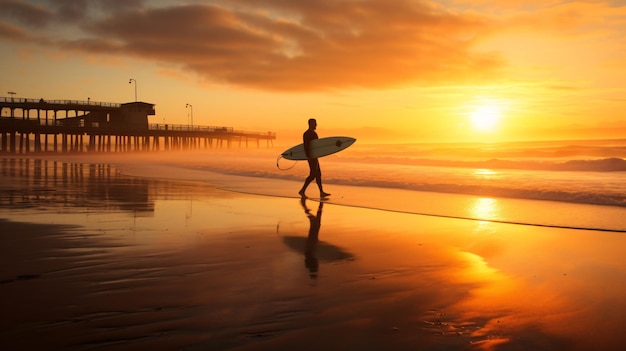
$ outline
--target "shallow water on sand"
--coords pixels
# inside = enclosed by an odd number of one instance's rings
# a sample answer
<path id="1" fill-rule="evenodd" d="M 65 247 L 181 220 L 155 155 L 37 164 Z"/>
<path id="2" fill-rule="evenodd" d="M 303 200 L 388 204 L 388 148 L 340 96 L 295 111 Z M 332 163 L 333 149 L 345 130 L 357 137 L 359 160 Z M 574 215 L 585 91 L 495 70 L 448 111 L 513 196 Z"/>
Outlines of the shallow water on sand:
<path id="1" fill-rule="evenodd" d="M 619 350 L 626 341 L 620 328 L 626 321 L 626 264 L 623 259 L 626 236 L 622 233 L 528 226 L 415 215 L 273 196 L 255 196 L 218 189 L 229 185 L 241 192 L 259 183 L 257 179 L 218 178 L 200 181 L 187 174 L 189 183 L 125 176 L 108 164 L 36 162 L 30 161 L 4 168 L 0 177 L 0 300 L 5 302 L 0 327 L 0 345 L 4 349 L 35 349 L 43 347 L 69 349 L 229 349 L 274 350 L 278 349 L 451 350 L 482 349 Z M 263 188 L 278 192 L 295 184 L 274 179 Z M 469 205 L 459 199 L 447 201 L 461 208 Z"/>

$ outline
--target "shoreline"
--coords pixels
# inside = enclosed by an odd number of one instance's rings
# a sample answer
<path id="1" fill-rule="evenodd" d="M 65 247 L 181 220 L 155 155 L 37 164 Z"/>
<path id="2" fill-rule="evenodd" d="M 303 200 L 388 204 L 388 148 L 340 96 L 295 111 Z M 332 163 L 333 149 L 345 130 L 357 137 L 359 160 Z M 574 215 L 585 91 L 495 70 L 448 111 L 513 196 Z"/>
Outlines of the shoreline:
<path id="1" fill-rule="evenodd" d="M 586 174 L 580 172 L 575 176 L 560 176 L 569 172 L 559 171 L 532 171 L 530 176 L 519 170 L 465 168 L 425 167 L 408 168 L 388 166 L 384 162 L 378 165 L 351 161 L 351 157 L 331 156 L 324 161 L 325 183 L 348 188 L 352 186 L 378 189 L 400 193 L 407 191 L 417 194 L 439 194 L 443 197 L 493 198 L 513 205 L 534 202 L 539 206 L 546 202 L 560 206 L 570 206 L 559 211 L 568 212 L 586 212 L 585 206 L 594 213 L 594 217 L 605 217 L 616 218 L 614 222 L 603 222 L 598 225 L 583 223 L 570 224 L 567 218 L 556 226 L 603 229 L 606 224 L 608 229 L 626 229 L 626 205 L 624 201 L 620 172 L 602 172 Z M 249 177 L 260 181 L 271 180 L 282 180 L 300 182 L 307 176 L 308 168 L 303 164 L 294 164 L 294 169 L 278 171 L 273 164 L 273 151 L 265 150 L 247 151 L 229 149 L 212 152 L 187 152 L 110 154 L 96 153 L 92 154 L 52 155 L 48 158 L 39 156 L 28 157 L 24 159 L 53 159 L 61 162 L 110 163 L 125 169 L 145 170 L 133 175 L 153 178 L 158 177 L 156 172 L 174 170 L 161 178 L 168 179 L 189 180 L 180 174 L 204 181 L 218 173 L 233 178 Z M 552 225 L 549 218 L 515 218 L 514 214 L 508 212 L 505 222 L 522 223 L 528 222 Z M 436 213 L 453 217 L 470 218 L 476 217 L 455 209 L 450 214 L 440 207 Z M 433 214 L 421 208 L 403 209 L 399 211 Z M 593 210 L 594 205 L 608 210 L 604 215 Z M 146 173 L 145 167 L 153 167 L 154 173 Z M 399 210 L 389 207 L 383 209 Z M 550 179 L 546 184 L 544 178 Z M 416 178 L 415 174 L 423 174 Z"/>

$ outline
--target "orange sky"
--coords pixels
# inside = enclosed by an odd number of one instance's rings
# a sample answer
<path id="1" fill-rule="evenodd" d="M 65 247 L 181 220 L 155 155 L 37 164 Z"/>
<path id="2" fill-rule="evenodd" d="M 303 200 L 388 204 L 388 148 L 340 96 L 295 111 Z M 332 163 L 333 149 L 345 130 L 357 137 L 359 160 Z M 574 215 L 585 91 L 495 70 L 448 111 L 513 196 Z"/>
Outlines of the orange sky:
<path id="1" fill-rule="evenodd" d="M 487 0 L 325 0 L 313 1 L 257 0 L 174 1 L 164 0 L 0 0 L 0 97 L 15 91 L 15 97 L 123 102 L 134 101 L 134 84 L 129 84 L 130 77 L 136 80 L 139 100 L 156 104 L 157 116 L 151 117 L 151 123 L 190 124 L 192 111 L 194 125 L 223 125 L 251 131 L 275 131 L 288 144 L 302 133 L 310 116 L 318 118 L 320 136 L 340 134 L 355 136 L 364 142 L 483 141 L 565 138 L 613 138 L 626 136 L 626 40 L 626 5 L 623 1 Z"/>

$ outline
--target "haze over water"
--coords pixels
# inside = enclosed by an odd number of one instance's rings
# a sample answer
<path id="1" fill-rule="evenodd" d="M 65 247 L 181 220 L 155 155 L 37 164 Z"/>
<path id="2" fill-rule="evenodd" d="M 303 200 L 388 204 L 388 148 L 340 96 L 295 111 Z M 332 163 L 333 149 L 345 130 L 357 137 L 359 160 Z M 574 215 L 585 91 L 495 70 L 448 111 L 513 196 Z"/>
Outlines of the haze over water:
<path id="1" fill-rule="evenodd" d="M 342 152 L 320 159 L 324 180 L 330 189 L 335 185 L 350 186 L 330 199 L 336 203 L 417 213 L 526 223 L 530 224 L 617 230 L 626 230 L 626 185 L 623 181 L 626 170 L 626 161 L 619 156 L 626 154 L 626 140 L 596 140 L 504 143 L 388 144 L 367 145 L 358 140 L 353 146 Z M 218 149 L 179 154 L 174 159 L 154 157 L 160 163 L 197 171 L 211 171 L 232 175 L 249 176 L 261 179 L 280 179 L 301 182 L 309 171 L 305 162 L 296 162 L 278 158 L 287 146 L 277 146 L 272 148 L 244 148 Z M 289 196 L 297 196 L 293 189 L 268 190 L 260 183 L 256 186 L 246 186 L 247 191 L 262 194 Z M 480 214 L 471 210 L 476 204 L 466 202 L 468 198 L 491 202 L 491 209 Z M 393 201 L 393 190 L 414 190 L 410 203 L 402 200 Z M 366 198 L 359 191 L 359 187 L 377 188 L 381 192 Z M 423 197 L 435 196 L 443 202 L 419 201 Z M 185 178 L 185 171 L 169 176 Z M 195 175 L 193 179 L 202 179 L 202 175 Z M 536 208 L 545 207 L 545 211 Z"/>

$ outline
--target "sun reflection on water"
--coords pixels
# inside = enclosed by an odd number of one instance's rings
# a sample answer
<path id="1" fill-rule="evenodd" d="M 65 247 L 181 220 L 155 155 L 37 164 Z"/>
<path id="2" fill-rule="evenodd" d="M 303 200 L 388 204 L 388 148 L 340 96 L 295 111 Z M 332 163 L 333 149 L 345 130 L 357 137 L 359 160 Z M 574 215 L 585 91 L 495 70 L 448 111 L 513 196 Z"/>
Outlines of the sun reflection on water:
<path id="1" fill-rule="evenodd" d="M 473 173 L 477 176 L 483 178 L 490 179 L 499 174 L 497 173 L 499 172 L 488 169 L 481 168 L 479 169 L 475 169 Z"/>
<path id="2" fill-rule="evenodd" d="M 492 198 L 478 198 L 471 207 L 470 211 L 473 218 L 484 220 L 496 220 L 500 219 L 500 208 L 499 204 L 497 200 Z"/>

